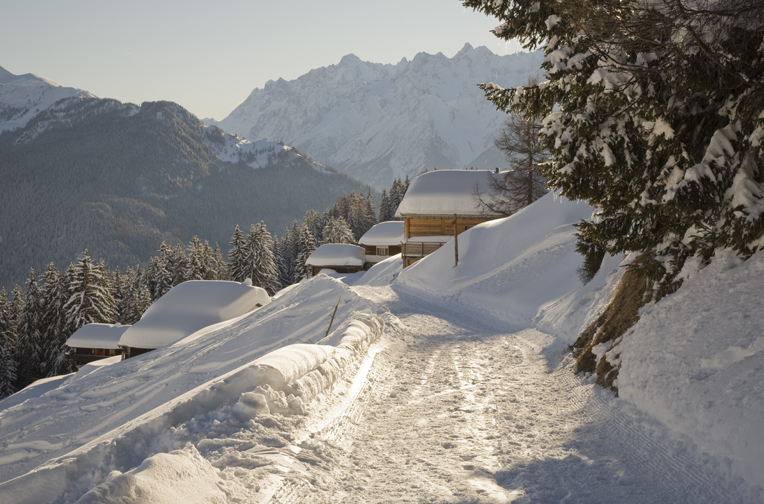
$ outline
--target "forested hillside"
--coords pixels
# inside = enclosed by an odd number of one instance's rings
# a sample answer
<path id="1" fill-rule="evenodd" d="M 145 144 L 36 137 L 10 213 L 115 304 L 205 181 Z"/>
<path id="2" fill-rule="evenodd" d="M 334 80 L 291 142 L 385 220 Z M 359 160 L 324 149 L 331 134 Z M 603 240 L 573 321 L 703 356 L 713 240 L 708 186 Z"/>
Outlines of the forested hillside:
<path id="1" fill-rule="evenodd" d="M 148 102 L 139 106 L 95 98 L 72 98 L 63 100 L 31 119 L 24 127 L 0 134 L 0 214 L 0 286 L 23 282 L 31 266 L 40 272 L 51 261 L 64 270 L 86 246 L 94 257 L 105 259 L 112 266 L 125 268 L 148 260 L 163 240 L 169 244 L 186 243 L 195 235 L 227 250 L 230 232 L 238 224 L 247 229 L 251 223 L 263 220 L 277 234 L 310 209 L 325 209 L 342 194 L 367 191 L 360 182 L 316 162 L 293 149 L 272 141 L 249 144 L 214 127 L 205 127 L 197 118 L 178 105 L 170 102 Z"/>

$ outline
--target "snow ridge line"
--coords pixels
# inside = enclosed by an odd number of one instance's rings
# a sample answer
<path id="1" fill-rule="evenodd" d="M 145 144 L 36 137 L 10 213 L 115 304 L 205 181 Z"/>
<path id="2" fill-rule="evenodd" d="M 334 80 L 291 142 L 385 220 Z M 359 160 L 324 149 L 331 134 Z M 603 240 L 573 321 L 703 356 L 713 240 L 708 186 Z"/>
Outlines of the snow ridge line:
<path id="1" fill-rule="evenodd" d="M 166 408 L 151 411 L 120 427 L 101 436 L 63 456 L 52 459 L 26 474 L 0 484 L 0 495 L 13 495 L 17 504 L 48 502 L 72 502 L 106 480 L 111 470 L 125 472 L 140 465 L 148 457 L 167 450 L 165 434 L 173 427 L 234 402 L 232 410 L 237 414 L 254 416 L 260 413 L 305 414 L 304 405 L 336 382 L 350 364 L 365 354 L 368 347 L 380 337 L 384 330 L 385 324 L 382 318 L 366 310 L 354 313 L 342 333 L 338 332 L 316 344 L 299 344 L 287 346 L 265 355 L 206 384 L 201 385 L 178 397 Z M 336 347 L 329 345 L 336 339 L 340 339 Z"/>

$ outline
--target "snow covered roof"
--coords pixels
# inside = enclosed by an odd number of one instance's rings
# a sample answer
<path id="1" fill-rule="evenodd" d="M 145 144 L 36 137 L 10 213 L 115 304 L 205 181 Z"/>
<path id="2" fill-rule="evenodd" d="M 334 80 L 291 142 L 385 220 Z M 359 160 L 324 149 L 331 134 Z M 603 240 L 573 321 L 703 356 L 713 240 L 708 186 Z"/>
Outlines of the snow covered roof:
<path id="1" fill-rule="evenodd" d="M 249 282 L 211 281 L 198 280 L 185 282 L 174 287 L 162 297 L 153 303 L 138 322 L 125 332 L 119 342 L 120 346 L 153 349 L 167 345 L 186 337 L 205 327 L 238 317 L 251 311 L 258 305 L 266 305 L 271 301 L 266 291 L 259 287 L 253 287 Z"/>
<path id="2" fill-rule="evenodd" d="M 404 223 L 401 221 L 387 221 L 376 224 L 363 235 L 359 240 L 359 244 L 374 246 L 397 245 L 403 240 L 404 232 Z"/>
<path id="3" fill-rule="evenodd" d="M 71 348 L 115 349 L 119 348 L 118 344 L 121 337 L 126 330 L 132 326 L 129 325 L 93 323 L 87 324 L 76 331 L 66 340 L 66 345 Z"/>
<path id="4" fill-rule="evenodd" d="M 325 244 L 317 248 L 310 256 L 306 262 L 306 265 L 323 267 L 340 266 L 363 266 L 366 260 L 364 248 L 355 245 L 343 244 Z"/>
<path id="5" fill-rule="evenodd" d="M 484 170 L 438 170 L 419 175 L 411 183 L 396 212 L 396 217 L 421 216 L 449 216 L 455 213 L 460 217 L 504 217 L 481 209 L 473 195 L 476 184 L 482 196 L 489 194 L 489 183 L 490 177 L 503 175 Z"/>

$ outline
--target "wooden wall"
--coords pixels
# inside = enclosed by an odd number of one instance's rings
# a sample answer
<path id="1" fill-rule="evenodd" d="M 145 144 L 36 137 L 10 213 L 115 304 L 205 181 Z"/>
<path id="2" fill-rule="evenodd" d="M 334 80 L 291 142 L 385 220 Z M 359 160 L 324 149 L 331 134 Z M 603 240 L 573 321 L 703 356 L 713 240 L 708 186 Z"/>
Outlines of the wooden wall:
<path id="1" fill-rule="evenodd" d="M 453 217 L 406 217 L 404 220 L 404 233 L 406 238 L 421 236 L 431 236 L 446 235 L 453 236 L 454 232 Z M 486 221 L 493 220 L 493 218 L 459 218 L 457 221 L 457 234 L 464 232 L 467 227 L 471 227 Z"/>

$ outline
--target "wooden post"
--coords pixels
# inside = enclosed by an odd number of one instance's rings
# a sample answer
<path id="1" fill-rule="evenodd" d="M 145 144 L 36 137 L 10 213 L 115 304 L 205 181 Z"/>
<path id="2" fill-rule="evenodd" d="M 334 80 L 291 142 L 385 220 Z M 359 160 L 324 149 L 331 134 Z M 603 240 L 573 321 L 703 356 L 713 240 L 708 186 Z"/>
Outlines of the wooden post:
<path id="1" fill-rule="evenodd" d="M 325 337 L 327 337 L 332 326 L 340 300 L 341 300 L 341 296 L 340 296 L 335 306 L 335 308 L 331 319 L 330 324 L 326 332 Z"/>
<path id="2" fill-rule="evenodd" d="M 454 218 L 453 223 L 454 227 L 453 229 L 454 235 L 455 251 L 454 249 L 455 257 L 455 267 L 458 266 L 458 243 L 457 222 L 457 214 L 454 214 Z"/>

